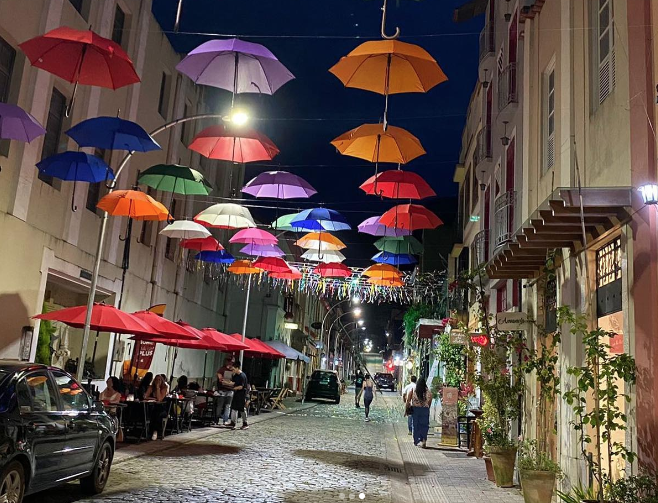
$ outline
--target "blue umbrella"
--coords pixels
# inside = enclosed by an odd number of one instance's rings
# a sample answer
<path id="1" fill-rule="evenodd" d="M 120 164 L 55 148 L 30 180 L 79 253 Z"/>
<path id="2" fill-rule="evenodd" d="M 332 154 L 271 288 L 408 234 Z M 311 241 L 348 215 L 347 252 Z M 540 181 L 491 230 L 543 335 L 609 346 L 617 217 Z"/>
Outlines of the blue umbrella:
<path id="1" fill-rule="evenodd" d="M 126 150 L 132 152 L 147 152 L 155 150 L 161 150 L 160 146 L 139 124 L 116 117 L 96 117 L 79 123 L 65 133 L 74 140 L 80 147 L 93 147 L 110 150 Z"/>
<path id="2" fill-rule="evenodd" d="M 345 218 L 337 211 L 326 208 L 315 208 L 301 211 L 289 224 L 293 227 L 302 229 L 305 231 L 334 231 L 347 230 L 351 229 Z"/>
<path id="3" fill-rule="evenodd" d="M 225 250 L 218 251 L 202 251 L 198 253 L 195 257 L 195 259 L 205 262 L 225 264 L 229 264 L 235 261 L 235 258 L 229 253 Z"/>
<path id="4" fill-rule="evenodd" d="M 412 255 L 408 254 L 395 254 L 383 251 L 373 256 L 371 260 L 378 263 L 383 263 L 391 265 L 405 265 L 414 264 L 418 262 Z"/>
<path id="5" fill-rule="evenodd" d="M 44 174 L 63 180 L 70 181 L 77 181 L 95 183 L 114 179 L 114 174 L 111 168 L 99 157 L 82 152 L 66 151 L 46 158 L 36 164 L 37 168 Z"/>

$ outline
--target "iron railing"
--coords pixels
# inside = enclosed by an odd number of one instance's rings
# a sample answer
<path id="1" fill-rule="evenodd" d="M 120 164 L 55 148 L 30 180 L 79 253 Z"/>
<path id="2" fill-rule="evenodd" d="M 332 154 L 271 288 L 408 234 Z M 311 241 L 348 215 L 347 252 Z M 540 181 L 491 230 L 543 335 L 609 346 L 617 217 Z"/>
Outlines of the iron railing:
<path id="1" fill-rule="evenodd" d="M 515 61 L 507 65 L 502 72 L 499 73 L 498 80 L 498 107 L 499 111 L 502 110 L 510 104 L 518 102 L 517 81 L 517 65 Z"/>
<path id="2" fill-rule="evenodd" d="M 515 231 L 515 221 L 516 191 L 510 190 L 497 197 L 494 204 L 494 246 L 498 247 L 510 241 Z"/>
<path id="3" fill-rule="evenodd" d="M 490 125 L 487 125 L 479 130 L 476 137 L 476 143 L 474 155 L 474 166 L 478 166 L 483 160 L 491 160 L 492 156 L 492 129 Z"/>
<path id="4" fill-rule="evenodd" d="M 495 32 L 487 24 L 480 33 L 479 40 L 479 61 L 482 62 L 489 54 L 493 54 L 494 50 L 495 40 Z"/>
<path id="5" fill-rule="evenodd" d="M 489 230 L 485 229 L 475 235 L 471 248 L 471 255 L 473 262 L 473 270 L 487 263 L 489 258 Z"/>

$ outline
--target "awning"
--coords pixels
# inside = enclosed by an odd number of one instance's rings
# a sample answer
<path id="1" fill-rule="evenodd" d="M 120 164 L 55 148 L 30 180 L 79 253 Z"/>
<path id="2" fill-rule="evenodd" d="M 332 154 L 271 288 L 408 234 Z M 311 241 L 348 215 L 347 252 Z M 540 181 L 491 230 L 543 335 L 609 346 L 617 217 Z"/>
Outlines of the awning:
<path id="1" fill-rule="evenodd" d="M 489 0 L 471 0 L 454 10 L 453 19 L 454 22 L 463 22 L 468 21 L 475 17 L 484 13 L 489 2 Z"/>
<path id="2" fill-rule="evenodd" d="M 276 340 L 274 341 L 263 341 L 268 345 L 281 353 L 285 355 L 286 359 L 293 360 L 300 360 L 306 363 L 310 363 L 310 358 L 309 358 L 300 352 L 292 348 L 281 341 Z"/>

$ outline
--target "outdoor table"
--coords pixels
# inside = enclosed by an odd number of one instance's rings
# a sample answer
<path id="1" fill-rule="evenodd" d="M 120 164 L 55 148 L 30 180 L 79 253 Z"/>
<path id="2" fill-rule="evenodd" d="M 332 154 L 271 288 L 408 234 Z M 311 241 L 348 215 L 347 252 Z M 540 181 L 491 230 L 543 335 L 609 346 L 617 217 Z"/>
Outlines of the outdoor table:
<path id="1" fill-rule="evenodd" d="M 254 388 L 251 392 L 251 405 L 253 408 L 254 414 L 256 415 L 260 414 L 261 410 L 267 406 L 269 397 L 271 396 L 271 391 L 266 389 L 261 390 Z"/>
<path id="2" fill-rule="evenodd" d="M 112 403 L 107 405 L 103 404 L 105 411 L 112 417 L 116 420 L 117 430 L 117 440 L 121 434 L 123 415 L 123 411 L 127 408 L 127 404 L 124 402 L 119 403 Z"/>
<path id="3" fill-rule="evenodd" d="M 215 393 L 211 391 L 209 392 L 198 392 L 197 397 L 205 398 L 205 406 L 202 413 L 198 415 L 198 419 L 204 424 L 209 422 L 216 423 L 217 421 L 216 401 L 218 397 L 213 394 Z"/>
<path id="4" fill-rule="evenodd" d="M 168 418 L 172 416 L 173 422 L 170 432 L 181 433 L 185 425 L 185 421 L 187 406 L 190 402 L 194 401 L 194 397 L 186 398 L 181 398 L 169 396 L 165 398 L 165 401 L 170 403 Z M 187 431 L 191 431 L 191 418 L 187 423 Z M 165 429 L 166 431 L 166 424 Z"/>
<path id="5" fill-rule="evenodd" d="M 282 388 L 263 388 L 258 390 L 259 393 L 262 393 L 261 399 L 261 410 L 271 410 L 273 404 L 272 402 L 273 396 L 278 395 L 281 389 Z"/>
<path id="6" fill-rule="evenodd" d="M 153 400 L 145 400 L 141 401 L 126 401 L 126 416 L 125 420 L 126 426 L 126 431 L 139 430 L 138 443 L 143 439 L 141 438 L 147 439 L 150 431 L 150 422 L 151 408 L 156 405 L 164 405 L 167 407 L 171 407 L 171 402 L 157 402 Z M 167 418 L 169 414 L 169 409 L 167 409 Z M 163 435 L 165 433 L 163 428 Z"/>

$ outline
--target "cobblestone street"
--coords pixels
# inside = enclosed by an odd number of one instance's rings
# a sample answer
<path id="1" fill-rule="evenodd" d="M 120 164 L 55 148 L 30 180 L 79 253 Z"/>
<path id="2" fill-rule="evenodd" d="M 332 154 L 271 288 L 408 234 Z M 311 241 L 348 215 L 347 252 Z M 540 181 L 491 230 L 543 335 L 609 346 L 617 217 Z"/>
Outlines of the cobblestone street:
<path id="1" fill-rule="evenodd" d="M 318 402 L 307 408 L 284 414 L 275 413 L 263 414 L 255 418 L 250 429 L 233 431 L 217 429 L 190 443 L 160 442 L 161 450 L 124 461 L 120 450 L 105 492 L 94 499 L 87 499 L 75 483 L 26 498 L 27 503 L 65 503 L 81 501 L 108 502 L 128 501 L 135 502 L 291 502 L 299 503 L 344 501 L 399 502 L 463 502 L 496 503 L 521 501 L 518 493 L 496 489 L 485 477 L 483 461 L 464 457 L 464 453 L 452 453 L 431 449 L 424 451 L 414 447 L 405 430 L 397 397 L 392 394 L 373 403 L 372 422 L 365 422 L 363 408 L 354 408 L 352 393 L 344 397 L 340 405 Z M 394 432 L 399 434 L 399 446 Z"/>

